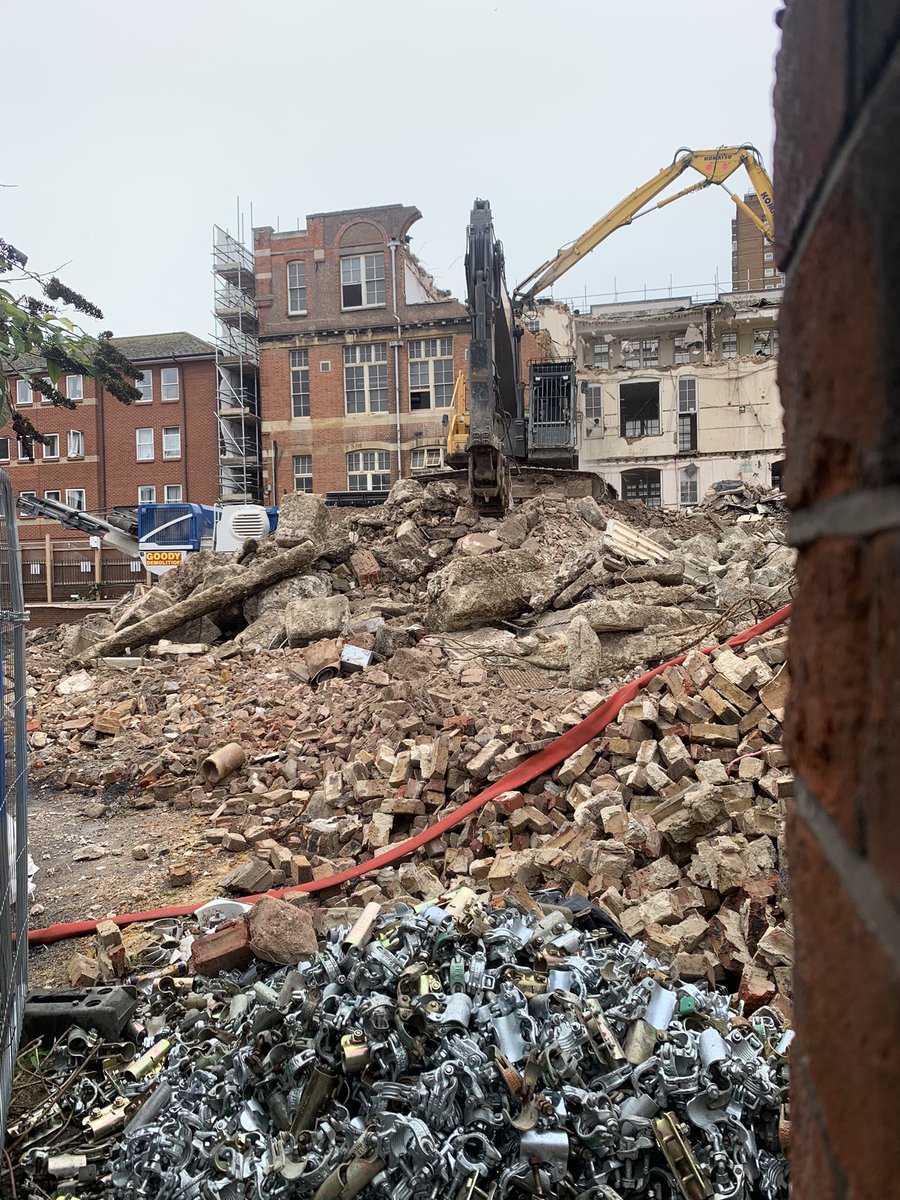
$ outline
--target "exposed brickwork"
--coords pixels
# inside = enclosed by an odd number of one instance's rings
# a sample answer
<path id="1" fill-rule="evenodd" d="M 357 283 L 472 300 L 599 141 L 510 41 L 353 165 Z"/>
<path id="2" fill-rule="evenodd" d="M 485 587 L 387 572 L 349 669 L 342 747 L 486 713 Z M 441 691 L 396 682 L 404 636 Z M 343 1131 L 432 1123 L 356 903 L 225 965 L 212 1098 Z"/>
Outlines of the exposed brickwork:
<path id="1" fill-rule="evenodd" d="M 293 456 L 311 455 L 314 488 L 317 493 L 347 490 L 347 453 L 365 448 L 389 453 L 391 477 L 397 479 L 397 452 L 399 436 L 402 475 L 409 475 L 413 450 L 444 443 L 443 408 L 412 409 L 411 402 L 409 342 L 424 338 L 452 338 L 453 379 L 465 368 L 470 324 L 464 305 L 438 293 L 409 252 L 407 233 L 420 214 L 417 209 L 397 205 L 309 216 L 305 230 L 281 233 L 265 228 L 254 230 L 257 295 L 260 326 L 260 387 L 267 497 L 274 500 L 293 487 Z M 388 397 L 388 412 L 348 413 L 345 392 L 344 347 L 374 345 L 384 348 Z M 349 308 L 342 307 L 341 258 L 373 256 L 383 274 L 383 298 L 365 295 L 369 305 Z M 305 350 L 308 357 L 310 416 L 294 417 L 292 407 L 291 350 Z M 288 263 L 303 262 L 306 282 L 305 311 L 289 313 Z M 392 268 L 396 262 L 396 316 Z M 398 434 L 397 405 L 398 392 L 400 417 Z"/>
<path id="2" fill-rule="evenodd" d="M 890 1119 L 900 1087 L 900 922 L 900 815 L 896 801 L 900 746 L 895 730 L 900 696 L 900 639 L 897 632 L 897 584 L 900 577 L 900 530 L 834 539 L 823 520 L 816 539 L 801 549 L 791 641 L 792 696 L 787 734 L 800 797 L 791 821 L 789 844 L 797 941 L 795 994 L 798 1031 L 794 1083 L 793 1195 L 800 1200 L 871 1200 L 896 1192 L 896 1157 Z M 900 282 L 900 234 L 896 218 L 896 148 L 900 134 L 900 3 L 792 0 L 786 11 L 776 90 L 778 233 L 781 257 L 790 265 L 782 315 L 779 379 L 786 417 L 787 487 L 791 507 L 799 511 L 867 489 L 900 485 L 900 351 L 896 336 L 895 298 Z"/>
<path id="3" fill-rule="evenodd" d="M 139 485 L 155 486 L 157 501 L 165 499 L 165 485 L 181 485 L 183 500 L 214 504 L 218 496 L 217 433 L 215 413 L 215 366 L 212 352 L 209 357 L 136 363 L 153 381 L 152 402 L 124 406 L 88 376 L 83 377 L 83 397 L 73 410 L 37 402 L 22 409 L 40 432 L 59 434 L 59 458 L 44 458 L 45 448 L 35 442 L 32 461 L 18 459 L 16 439 L 8 426 L 1 434 L 10 438 L 10 462 L 0 461 L 0 466 L 10 474 L 14 495 L 31 490 L 42 497 L 49 491 L 58 491 L 64 503 L 67 489 L 84 489 L 86 510 L 98 513 L 118 505 L 136 505 Z M 50 537 L 68 540 L 79 535 L 54 521 L 22 520 L 20 537 L 23 543 Z M 137 462 L 136 431 L 140 428 L 154 429 L 154 459 L 149 462 Z M 163 401 L 160 369 L 177 366 L 179 373 L 178 400 Z M 163 428 L 178 428 L 181 440 L 181 457 L 169 459 L 163 457 Z M 70 430 L 84 434 L 84 456 L 76 459 L 68 456 Z"/>

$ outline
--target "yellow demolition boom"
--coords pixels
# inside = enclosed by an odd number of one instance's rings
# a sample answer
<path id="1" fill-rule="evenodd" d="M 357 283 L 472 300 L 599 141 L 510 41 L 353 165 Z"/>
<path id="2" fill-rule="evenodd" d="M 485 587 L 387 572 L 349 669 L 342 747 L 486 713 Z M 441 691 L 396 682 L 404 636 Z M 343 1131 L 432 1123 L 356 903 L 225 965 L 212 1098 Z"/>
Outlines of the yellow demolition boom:
<path id="1" fill-rule="evenodd" d="M 666 205 L 684 196 L 713 185 L 724 186 L 727 179 L 743 165 L 762 207 L 761 217 L 736 194 L 726 189 L 739 210 L 747 216 L 769 242 L 774 242 L 774 202 L 772 184 L 758 151 L 750 145 L 698 151 L 682 148 L 677 151 L 672 163 L 658 172 L 656 176 L 636 189 L 577 239 L 535 270 L 514 289 L 513 303 L 518 309 L 532 302 L 537 295 L 550 286 L 612 233 L 637 217 Z M 647 208 L 650 201 L 689 168 L 704 176 L 701 180 Z"/>

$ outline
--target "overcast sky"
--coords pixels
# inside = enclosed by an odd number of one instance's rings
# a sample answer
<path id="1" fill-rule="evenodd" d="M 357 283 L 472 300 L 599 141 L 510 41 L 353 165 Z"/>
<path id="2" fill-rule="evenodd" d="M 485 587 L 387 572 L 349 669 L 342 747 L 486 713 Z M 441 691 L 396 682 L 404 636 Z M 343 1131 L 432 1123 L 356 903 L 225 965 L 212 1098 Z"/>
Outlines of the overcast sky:
<path id="1" fill-rule="evenodd" d="M 753 142 L 771 167 L 773 128 L 771 106 L 778 0 L 457 0 L 451 5 L 425 0 L 255 0 L 156 0 L 143 4 L 102 0 L 4 5 L 4 90 L 7 100 L 0 171 L 0 233 L 26 251 L 36 270 L 66 265 L 63 278 L 105 309 L 105 325 L 121 335 L 181 330 L 212 334 L 211 226 L 216 222 L 234 231 L 239 196 L 248 238 L 252 223 L 292 228 L 308 213 L 398 202 L 419 207 L 424 218 L 412 228 L 413 247 L 443 287 L 462 293 L 465 232 L 473 197 L 490 199 L 511 286 L 671 160 L 675 149 Z M 730 282 L 730 201 L 722 190 L 710 188 L 616 233 L 555 287 L 559 298 L 654 288 Z"/>

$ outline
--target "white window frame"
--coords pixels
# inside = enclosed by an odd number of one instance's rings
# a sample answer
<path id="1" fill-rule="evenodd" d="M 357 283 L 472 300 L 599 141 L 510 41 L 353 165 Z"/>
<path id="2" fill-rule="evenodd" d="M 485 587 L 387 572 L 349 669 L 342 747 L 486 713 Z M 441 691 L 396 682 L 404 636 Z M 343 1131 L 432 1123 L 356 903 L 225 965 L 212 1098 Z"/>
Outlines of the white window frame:
<path id="1" fill-rule="evenodd" d="M 609 343 L 605 339 L 601 339 L 593 345 L 592 364 L 595 368 L 607 371 L 610 367 L 611 348 Z"/>
<path id="2" fill-rule="evenodd" d="M 391 485 L 391 477 L 390 452 L 385 450 L 363 449 L 346 454 L 348 492 L 367 492 L 389 490 Z"/>
<path id="3" fill-rule="evenodd" d="M 17 407 L 27 407 L 33 405 L 33 390 L 31 386 L 30 380 L 21 377 L 16 379 L 16 403 Z"/>
<path id="4" fill-rule="evenodd" d="M 40 402 L 42 405 L 54 403 L 52 399 L 35 389 L 40 396 Z M 49 377 L 47 376 L 41 378 L 45 385 L 49 386 L 53 386 Z"/>
<path id="5" fill-rule="evenodd" d="M 385 306 L 386 284 L 385 257 L 383 250 L 375 253 L 368 253 L 342 256 L 340 261 L 341 311 L 364 308 L 381 307 Z M 360 287 L 361 302 L 357 304 L 349 304 L 345 302 L 345 287 Z"/>
<path id="6" fill-rule="evenodd" d="M 178 367 L 162 367 L 160 371 L 161 401 L 165 403 L 177 402 L 180 398 L 180 386 L 179 371 Z M 174 394 L 169 394 L 174 386 Z M 174 384 L 171 378 L 174 374 Z M 171 377 L 167 381 L 167 375 Z"/>
<path id="7" fill-rule="evenodd" d="M 136 462 L 152 462 L 155 458 L 155 432 L 153 427 L 142 427 L 135 430 Z M 149 438 L 140 436 L 149 434 Z"/>
<path id="8" fill-rule="evenodd" d="M 61 489 L 50 489 L 44 492 L 44 500 L 51 500 L 59 502 L 61 501 Z"/>
<path id="9" fill-rule="evenodd" d="M 584 395 L 584 404 L 585 426 L 588 432 L 595 428 L 602 430 L 603 422 L 603 387 L 599 384 L 587 384 Z"/>
<path id="10" fill-rule="evenodd" d="M 439 445 L 435 446 L 417 447 L 412 449 L 410 460 L 410 470 L 413 474 L 425 471 L 439 469 L 444 466 L 444 446 Z"/>
<path id="11" fill-rule="evenodd" d="M 67 458 L 71 460 L 82 460 L 85 456 L 85 436 L 83 431 L 73 430 L 69 430 L 67 436 Z"/>
<path id="12" fill-rule="evenodd" d="M 738 335 L 736 331 L 726 331 L 721 334 L 721 356 L 723 360 L 734 358 L 738 357 Z"/>
<path id="13" fill-rule="evenodd" d="M 695 453 L 698 445 L 699 433 L 698 381 L 694 376 L 679 376 L 677 387 L 677 419 L 676 433 L 678 454 Z M 683 446 L 683 442 L 691 443 Z"/>
<path id="14" fill-rule="evenodd" d="M 0 462 L 10 462 L 10 439 L 8 435 L 4 437 L 0 437 L 0 447 L 5 441 L 5 452 L 0 449 Z"/>
<path id="15" fill-rule="evenodd" d="M 34 443 L 31 444 L 30 453 L 25 439 L 21 437 L 17 437 L 17 460 L 20 462 L 30 462 L 34 460 Z"/>
<path id="16" fill-rule="evenodd" d="M 168 484 L 164 486 L 164 503 L 168 504 L 181 503 L 183 499 L 183 484 Z M 177 491 L 177 495 L 171 494 Z"/>
<path id="17" fill-rule="evenodd" d="M 66 376 L 66 395 L 67 399 L 76 401 L 84 399 L 83 386 L 83 375 L 79 375 L 71 374 Z"/>
<path id="18" fill-rule="evenodd" d="M 33 491 L 22 491 L 18 493 L 18 497 L 25 498 L 37 498 L 37 493 Z"/>
<path id="19" fill-rule="evenodd" d="M 311 494 L 313 490 L 312 454 L 293 454 L 292 462 L 294 491 Z M 299 482 L 303 486 L 298 486 Z"/>
<path id="20" fill-rule="evenodd" d="M 310 396 L 309 357 L 307 349 L 296 349 L 290 351 L 290 374 L 292 418 L 310 417 Z"/>
<path id="21" fill-rule="evenodd" d="M 626 339 L 630 347 L 627 353 L 623 353 L 623 366 L 628 369 L 654 368 L 659 366 L 659 337 L 640 339 Z"/>
<path id="22" fill-rule="evenodd" d="M 304 259 L 290 261 L 286 265 L 286 281 L 288 302 L 287 309 L 289 315 L 306 315 L 308 311 L 307 306 L 308 300 L 306 263 Z M 297 277 L 302 275 L 302 283 Z"/>
<path id="23" fill-rule="evenodd" d="M 82 511 L 86 511 L 86 490 L 82 488 L 67 488 L 65 502 L 68 506 Z M 80 503 L 78 502 L 80 496 Z"/>
<path id="24" fill-rule="evenodd" d="M 699 502 L 699 474 L 696 470 L 689 475 L 683 468 L 679 473 L 679 507 L 695 507 Z M 686 495 L 686 488 L 689 493 Z"/>
<path id="25" fill-rule="evenodd" d="M 420 411 L 432 408 L 450 408 L 454 389 L 453 346 L 452 336 L 439 336 L 411 340 L 408 344 L 409 411 Z M 428 404 L 418 403 L 414 409 L 412 398 L 414 391 L 420 395 L 427 392 Z"/>
<path id="26" fill-rule="evenodd" d="M 169 461 L 180 460 L 182 456 L 182 447 L 181 428 L 180 427 L 164 427 L 162 431 L 163 459 Z M 177 449 L 174 451 L 167 446 L 167 440 L 171 440 L 171 435 L 175 435 L 177 442 Z"/>
<path id="27" fill-rule="evenodd" d="M 58 460 L 60 456 L 59 452 L 60 448 L 60 441 L 59 434 L 55 433 L 46 433 L 44 437 L 55 439 L 55 448 L 53 452 L 49 452 L 48 444 L 42 444 L 42 460 Z"/>
<path id="28" fill-rule="evenodd" d="M 363 415 L 369 413 L 387 414 L 390 408 L 389 385 L 387 361 L 387 342 L 361 343 L 345 346 L 343 351 L 344 371 L 344 402 L 346 415 Z M 351 408 L 351 392 L 355 399 Z M 358 398 L 362 395 L 362 408 Z M 349 387 L 352 378 L 354 387 Z"/>
<path id="29" fill-rule="evenodd" d="M 153 485 L 139 485 L 137 491 L 137 500 L 138 504 L 156 503 L 156 487 Z M 142 495 L 142 493 L 148 493 L 148 495 Z"/>
<path id="30" fill-rule="evenodd" d="M 135 386 L 141 393 L 141 399 L 137 400 L 135 404 L 151 404 L 153 401 L 153 376 L 152 369 L 148 367 L 142 370 L 144 378 L 140 381 L 135 380 Z"/>

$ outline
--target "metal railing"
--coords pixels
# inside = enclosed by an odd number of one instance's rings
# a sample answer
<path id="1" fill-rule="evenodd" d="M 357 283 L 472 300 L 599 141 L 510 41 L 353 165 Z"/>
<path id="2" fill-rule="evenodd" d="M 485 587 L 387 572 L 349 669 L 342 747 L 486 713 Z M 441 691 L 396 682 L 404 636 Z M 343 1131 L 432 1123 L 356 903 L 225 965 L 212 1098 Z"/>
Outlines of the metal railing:
<path id="1" fill-rule="evenodd" d="M 17 534 L 15 503 L 8 475 L 0 471 L 0 1145 L 4 1136 L 27 984 L 27 941 L 29 866 L 27 831 L 27 770 L 24 627 L 27 616 L 24 607 L 22 581 Z"/>

